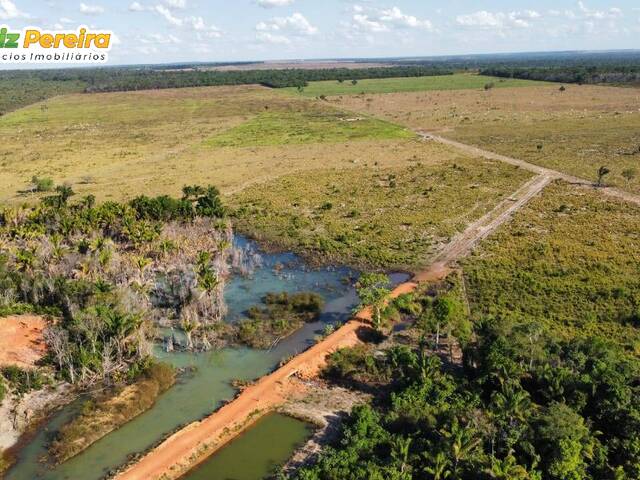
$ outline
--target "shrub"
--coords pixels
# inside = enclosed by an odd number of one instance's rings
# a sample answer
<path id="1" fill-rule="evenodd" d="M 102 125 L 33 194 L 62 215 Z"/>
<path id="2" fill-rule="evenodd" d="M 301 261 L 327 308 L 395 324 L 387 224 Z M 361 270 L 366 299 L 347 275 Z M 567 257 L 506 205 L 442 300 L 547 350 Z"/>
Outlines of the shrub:
<path id="1" fill-rule="evenodd" d="M 4 366 L 1 371 L 2 375 L 18 394 L 24 394 L 34 390 L 40 389 L 48 383 L 48 378 L 37 370 L 23 369 L 16 366 Z"/>
<path id="2" fill-rule="evenodd" d="M 31 180 L 34 187 L 35 191 L 40 192 L 48 192 L 53 190 L 54 186 L 54 182 L 51 178 L 47 177 L 41 177 L 33 176 Z"/>

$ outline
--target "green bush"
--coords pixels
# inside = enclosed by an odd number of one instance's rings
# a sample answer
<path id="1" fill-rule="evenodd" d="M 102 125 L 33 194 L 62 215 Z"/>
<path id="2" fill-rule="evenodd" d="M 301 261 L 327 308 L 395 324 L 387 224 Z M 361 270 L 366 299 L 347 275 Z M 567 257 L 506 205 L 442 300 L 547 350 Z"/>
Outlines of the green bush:
<path id="1" fill-rule="evenodd" d="M 39 371 L 30 369 L 23 369 L 17 366 L 4 366 L 0 371 L 5 379 L 18 394 L 24 394 L 34 390 L 40 389 L 49 383 L 49 379 Z"/>
<path id="2" fill-rule="evenodd" d="M 33 184 L 34 188 L 37 192 L 47 192 L 52 191 L 54 187 L 54 182 L 52 178 L 46 177 L 42 177 L 32 176 L 31 183 Z"/>

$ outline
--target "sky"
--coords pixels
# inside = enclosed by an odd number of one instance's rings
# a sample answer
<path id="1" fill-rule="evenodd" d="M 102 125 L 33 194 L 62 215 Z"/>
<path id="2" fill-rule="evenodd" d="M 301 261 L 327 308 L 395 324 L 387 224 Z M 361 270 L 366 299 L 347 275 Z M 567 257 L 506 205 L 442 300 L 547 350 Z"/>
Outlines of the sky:
<path id="1" fill-rule="evenodd" d="M 567 50 L 640 49 L 640 0 L 593 0 L 575 1 L 553 0 L 497 0 L 493 1 L 459 0 L 438 1 L 424 0 L 99 0 L 0 0 L 0 23 L 15 29 L 30 26 L 60 30 L 74 30 L 80 25 L 110 30 L 115 34 L 115 41 L 110 52 L 109 64 L 129 64 L 209 61 L 213 62 L 290 59 L 417 56 Z"/>

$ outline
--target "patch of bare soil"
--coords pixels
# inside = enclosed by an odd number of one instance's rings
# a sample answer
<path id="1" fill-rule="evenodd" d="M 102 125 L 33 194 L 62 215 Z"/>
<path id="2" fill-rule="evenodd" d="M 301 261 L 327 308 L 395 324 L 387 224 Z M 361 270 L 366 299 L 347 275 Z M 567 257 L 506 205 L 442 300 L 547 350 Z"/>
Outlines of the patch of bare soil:
<path id="1" fill-rule="evenodd" d="M 33 367 L 38 360 L 46 353 L 46 346 L 43 337 L 43 331 L 46 325 L 46 321 L 43 317 L 30 315 L 22 315 L 20 316 L 13 316 L 4 318 L 0 318 L 0 366 L 15 365 L 24 368 Z"/>
<path id="2" fill-rule="evenodd" d="M 305 381 L 297 380 L 303 384 L 304 395 L 299 398 L 290 399 L 278 409 L 282 413 L 307 421 L 318 427 L 312 437 L 296 451 L 284 467 L 284 471 L 288 473 L 296 470 L 303 466 L 313 462 L 324 446 L 336 439 L 339 432 L 341 423 L 356 405 L 363 404 L 370 400 L 370 395 L 364 393 L 330 385 L 318 380 Z"/>

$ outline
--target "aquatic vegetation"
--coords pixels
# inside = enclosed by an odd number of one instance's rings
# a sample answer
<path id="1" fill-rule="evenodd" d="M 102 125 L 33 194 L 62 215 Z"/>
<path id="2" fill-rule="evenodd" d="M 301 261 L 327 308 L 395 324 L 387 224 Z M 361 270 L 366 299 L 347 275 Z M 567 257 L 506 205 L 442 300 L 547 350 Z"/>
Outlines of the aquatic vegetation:
<path id="1" fill-rule="evenodd" d="M 271 348 L 282 339 L 292 333 L 305 323 L 317 320 L 323 307 L 323 300 L 320 295 L 310 292 L 303 292 L 291 294 L 282 291 L 281 293 L 268 293 L 262 300 L 263 306 L 253 306 L 246 312 L 247 319 L 241 321 L 238 327 L 238 335 L 239 341 L 255 348 Z"/>

